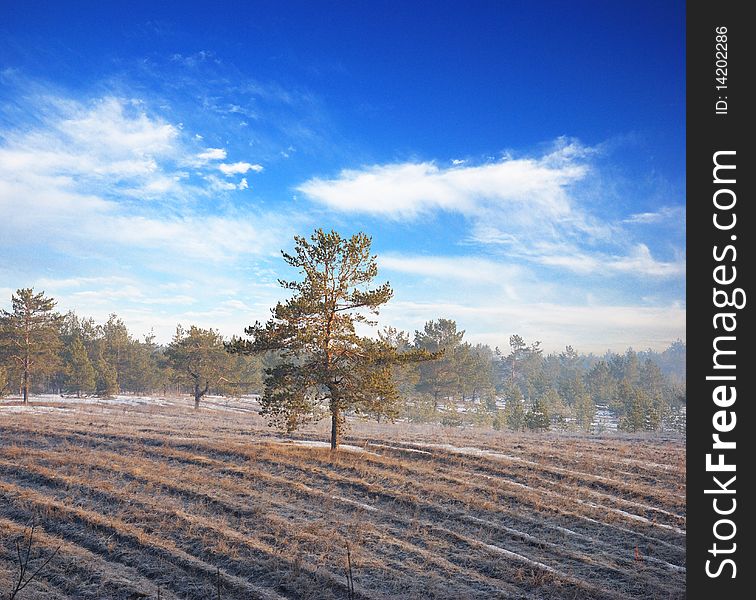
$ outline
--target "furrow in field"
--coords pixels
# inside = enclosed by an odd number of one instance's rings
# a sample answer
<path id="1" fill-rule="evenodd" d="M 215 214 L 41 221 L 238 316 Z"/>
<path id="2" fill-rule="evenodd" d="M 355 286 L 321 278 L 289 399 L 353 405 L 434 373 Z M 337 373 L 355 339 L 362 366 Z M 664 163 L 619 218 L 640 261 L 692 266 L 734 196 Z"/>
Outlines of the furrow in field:
<path id="1" fill-rule="evenodd" d="M 285 519 L 277 519 L 268 513 L 269 509 L 281 507 L 266 506 L 264 511 L 251 511 L 243 506 L 225 503 L 216 496 L 204 496 L 196 491 L 191 491 L 190 496 L 198 502 L 195 508 L 204 508 L 205 504 L 199 504 L 204 501 L 211 512 L 230 513 L 238 517 L 246 514 L 256 517 L 256 524 L 260 524 L 258 517 L 268 521 L 278 521 L 279 527 L 277 531 L 261 532 L 265 535 L 289 539 L 297 537 L 297 531 L 286 530 L 285 526 L 289 524 Z M 55 474 L 53 470 L 37 467 L 36 474 L 47 478 L 47 483 L 56 484 L 63 484 L 77 488 L 77 497 L 84 498 L 89 496 L 83 484 L 75 478 Z M 181 508 L 177 506 L 171 506 L 163 500 L 159 506 L 152 504 L 144 507 L 135 501 L 129 501 L 129 512 L 133 514 L 138 509 L 155 513 L 168 511 L 169 515 L 173 515 L 180 520 L 186 518 Z M 120 496 L 111 489 L 106 493 L 95 490 L 96 494 L 101 496 L 100 500 L 111 505 L 127 502 L 127 498 L 134 495 L 138 490 L 131 489 L 125 496 Z M 482 582 L 486 582 L 489 586 L 489 592 L 494 593 L 497 589 L 511 587 L 500 581 L 494 581 L 484 577 L 478 577 Z M 164 492 L 170 490 L 176 491 L 178 494 L 187 495 L 186 487 L 179 488 L 171 484 L 165 484 L 161 486 Z M 313 542 L 324 539 L 321 534 L 319 538 L 309 537 L 304 544 L 311 553 L 314 549 Z M 188 517 L 195 523 L 202 523 L 205 527 L 213 527 L 205 523 L 200 515 L 196 513 Z M 233 538 L 240 542 L 239 536 L 230 534 L 228 528 L 223 528 L 222 535 Z M 520 596 L 524 597 L 528 595 L 516 588 L 511 588 Z M 135 470 L 143 476 L 146 470 L 137 466 Z M 452 565 L 454 571 L 462 575 L 460 566 Z M 464 595 L 472 591 L 458 586 Z M 424 562 L 429 558 L 428 553 L 424 553 Z M 151 490 L 142 490 L 141 497 Z M 32 471 L 36 469 L 26 467 L 26 471 Z M 188 474 L 183 472 L 184 480 Z M 385 563 L 381 570 L 385 571 Z M 125 473 L 119 468 L 120 474 Z M 302 523 L 295 523 L 297 527 Z M 91 465 L 86 466 L 91 469 Z M 443 561 L 448 565 L 448 561 Z"/>

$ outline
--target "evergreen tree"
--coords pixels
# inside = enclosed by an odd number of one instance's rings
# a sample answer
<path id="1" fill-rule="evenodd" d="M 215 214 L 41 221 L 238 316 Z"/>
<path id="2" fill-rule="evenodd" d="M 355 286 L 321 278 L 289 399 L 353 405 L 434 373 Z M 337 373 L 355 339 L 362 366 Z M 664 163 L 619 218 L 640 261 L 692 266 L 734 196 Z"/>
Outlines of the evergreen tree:
<path id="1" fill-rule="evenodd" d="M 623 416 L 629 412 L 634 399 L 634 396 L 636 388 L 625 379 L 623 379 L 618 382 L 614 388 L 614 393 L 608 406 L 620 416 Z"/>
<path id="2" fill-rule="evenodd" d="M 548 430 L 550 427 L 550 418 L 547 404 L 544 397 L 538 397 L 533 404 L 531 408 L 527 411 L 525 419 L 528 429 L 536 431 Z"/>
<path id="3" fill-rule="evenodd" d="M 619 427 L 621 430 L 629 432 L 648 431 L 655 431 L 661 426 L 661 413 L 651 397 L 642 389 L 638 387 L 632 387 L 629 391 L 626 400 L 626 408 L 624 414 L 620 420 Z"/>
<path id="4" fill-rule="evenodd" d="M 111 314 L 106 323 L 99 328 L 105 357 L 108 362 L 115 370 L 118 391 L 120 391 L 122 384 L 126 383 L 128 366 L 129 350 L 131 340 L 126 326 L 122 320 L 115 314 Z"/>
<path id="5" fill-rule="evenodd" d="M 551 386 L 542 397 L 543 404 L 546 408 L 547 413 L 550 419 L 554 418 L 563 424 L 565 420 L 571 413 L 569 408 L 565 403 L 561 395 Z"/>
<path id="6" fill-rule="evenodd" d="M 468 397 L 475 403 L 479 403 L 490 412 L 495 412 L 496 408 L 495 399 L 495 390 L 493 364 L 493 354 L 489 347 L 482 344 L 472 346 L 466 343 L 461 346 L 460 358 L 462 363 L 460 366 L 461 370 L 460 378 L 463 398 Z"/>
<path id="7" fill-rule="evenodd" d="M 504 412 L 504 417 L 507 424 L 508 428 L 514 431 L 519 431 L 523 429 L 525 425 L 525 411 L 523 397 L 518 387 L 513 386 L 506 401 Z"/>
<path id="8" fill-rule="evenodd" d="M 648 358 L 641 364 L 639 375 L 640 385 L 650 397 L 662 396 L 665 390 L 665 378 L 659 366 L 652 359 Z"/>
<path id="9" fill-rule="evenodd" d="M 421 354 L 410 352 L 400 354 L 388 343 L 358 336 L 355 330 L 355 322 L 369 322 L 364 312 L 377 313 L 380 307 L 390 299 L 393 293 L 388 283 L 373 289 L 366 289 L 377 275 L 376 257 L 370 251 L 371 239 L 362 232 L 347 239 L 332 230 L 329 234 L 318 228 L 309 239 L 295 236 L 295 254 L 282 253 L 286 263 L 300 271 L 301 281 L 281 281 L 283 286 L 295 294 L 288 300 L 277 304 L 272 310 L 273 318 L 263 325 L 259 322 L 245 330 L 250 340 L 235 339 L 228 347 L 232 351 L 249 353 L 273 350 L 280 353 L 281 363 L 266 371 L 265 392 L 261 402 L 262 412 L 271 422 L 288 431 L 296 429 L 305 422 L 320 418 L 325 411 L 331 418 L 331 449 L 337 448 L 346 410 L 393 415 L 398 395 L 392 378 L 391 367 L 404 361 L 421 358 Z"/>
<path id="10" fill-rule="evenodd" d="M 686 367 L 686 343 L 678 339 L 661 353 L 657 355 L 655 361 L 659 366 L 665 376 L 673 386 L 684 385 L 685 381 Z"/>
<path id="11" fill-rule="evenodd" d="M 413 362 L 403 362 L 405 363 L 395 364 L 392 368 L 392 378 L 396 386 L 399 398 L 407 412 L 409 418 L 410 401 L 415 393 L 418 384 L 420 380 L 420 374 L 419 365 Z M 388 325 L 378 332 L 378 336 L 379 340 L 393 348 L 398 354 L 403 354 L 413 349 L 408 333 L 397 329 Z M 416 401 L 414 407 L 417 408 Z"/>
<path id="12" fill-rule="evenodd" d="M 580 376 L 581 368 L 581 358 L 572 346 L 568 345 L 558 356 L 559 372 L 556 379 L 556 389 L 563 400 L 570 406 L 574 405 L 575 401 L 580 394 L 584 392 L 584 385 Z"/>
<path id="13" fill-rule="evenodd" d="M 510 349 L 510 353 L 504 360 L 505 366 L 506 364 L 507 377 L 510 387 L 515 385 L 517 381 L 518 369 L 519 363 L 522 361 L 526 354 L 527 350 L 526 344 L 521 336 L 517 334 L 512 334 L 509 339 Z"/>
<path id="14" fill-rule="evenodd" d="M 596 407 L 591 397 L 588 393 L 583 393 L 577 397 L 574 408 L 577 424 L 583 431 L 590 432 L 596 412 Z"/>
<path id="15" fill-rule="evenodd" d="M 23 403 L 27 404 L 33 375 L 42 376 L 54 372 L 59 360 L 58 352 L 61 346 L 59 331 L 61 316 L 53 310 L 56 303 L 52 298 L 46 298 L 43 292 L 35 294 L 31 288 L 18 290 L 12 297 L 12 312 L 0 310 L 0 342 L 3 348 L 3 352 L 18 373 L 21 380 Z"/>
<path id="16" fill-rule="evenodd" d="M 142 341 L 128 337 L 128 342 L 125 349 L 125 359 L 122 363 L 122 369 L 120 377 L 120 388 L 137 393 L 146 393 L 159 386 L 158 346 L 154 341 L 154 334 L 150 333 Z"/>
<path id="17" fill-rule="evenodd" d="M 547 388 L 545 375 L 543 371 L 543 358 L 539 340 L 528 346 L 525 341 L 520 335 L 514 334 L 509 338 L 510 348 L 510 354 L 500 358 L 497 368 L 500 383 L 505 389 L 509 389 L 513 386 L 518 386 L 526 399 L 530 399 L 534 393 L 537 394 L 544 393 Z"/>
<path id="18" fill-rule="evenodd" d="M 9 378 L 8 369 L 5 367 L 0 365 L 0 398 L 7 392 L 7 390 L 9 383 Z"/>
<path id="19" fill-rule="evenodd" d="M 117 376 L 117 370 L 106 358 L 102 348 L 98 348 L 95 362 L 96 380 L 96 393 L 100 396 L 108 398 L 112 397 L 118 394 L 119 390 Z"/>
<path id="20" fill-rule="evenodd" d="M 166 351 L 166 356 L 179 380 L 190 385 L 193 392 L 195 409 L 199 408 L 201 398 L 206 395 L 210 388 L 210 382 L 217 387 L 222 377 L 228 374 L 231 358 L 226 351 L 222 337 L 215 329 L 202 329 L 192 325 L 187 332 L 179 325 L 172 341 Z"/>
<path id="21" fill-rule="evenodd" d="M 94 391 L 96 384 L 96 374 L 81 338 L 77 336 L 73 341 L 70 348 L 66 369 L 67 375 L 67 388 L 72 391 L 76 392 L 78 398 L 81 396 L 82 392 L 87 393 Z"/>
<path id="22" fill-rule="evenodd" d="M 595 404 L 608 404 L 615 395 L 617 382 L 613 377 L 609 367 L 605 361 L 601 360 L 591 367 L 584 377 L 587 390 Z"/>
<path id="23" fill-rule="evenodd" d="M 502 411 L 497 411 L 494 415 L 492 420 L 491 425 L 494 430 L 499 431 L 504 427 L 506 421 L 503 415 Z"/>
<path id="24" fill-rule="evenodd" d="M 262 356 L 258 355 L 250 355 L 239 354 L 231 357 L 231 365 L 230 369 L 236 380 L 227 382 L 226 388 L 230 393 L 240 396 L 247 394 L 261 394 L 264 386 L 264 360 Z"/>
<path id="25" fill-rule="evenodd" d="M 442 318 L 435 321 L 429 321 L 425 323 L 423 332 L 415 331 L 414 348 L 430 353 L 438 354 L 438 359 L 420 364 L 420 378 L 416 390 L 430 395 L 433 399 L 433 411 L 437 411 L 440 404 L 444 403 L 462 387 L 462 377 L 460 359 L 464 352 L 461 348 L 464 331 L 458 331 L 456 321 Z"/>

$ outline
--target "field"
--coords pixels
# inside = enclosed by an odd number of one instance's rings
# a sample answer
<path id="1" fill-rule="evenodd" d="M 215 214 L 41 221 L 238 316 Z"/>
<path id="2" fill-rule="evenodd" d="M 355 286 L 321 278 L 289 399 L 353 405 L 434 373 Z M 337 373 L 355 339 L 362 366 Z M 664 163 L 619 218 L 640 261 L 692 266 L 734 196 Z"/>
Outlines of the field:
<path id="1" fill-rule="evenodd" d="M 0 402 L 0 599 L 10 593 L 18 562 L 15 545 L 33 515 L 37 525 L 30 569 L 60 545 L 60 551 L 17 599 L 204 599 L 315 599 L 674 598 L 685 598 L 685 449 L 681 441 L 608 437 L 596 438 L 549 434 L 519 435 L 485 430 L 353 422 L 342 449 L 334 453 L 324 446 L 326 428 L 313 428 L 284 439 L 258 418 L 253 401 L 210 399 L 200 411 L 191 410 L 189 401 L 136 399 L 81 403 L 46 397 L 28 409 Z"/>

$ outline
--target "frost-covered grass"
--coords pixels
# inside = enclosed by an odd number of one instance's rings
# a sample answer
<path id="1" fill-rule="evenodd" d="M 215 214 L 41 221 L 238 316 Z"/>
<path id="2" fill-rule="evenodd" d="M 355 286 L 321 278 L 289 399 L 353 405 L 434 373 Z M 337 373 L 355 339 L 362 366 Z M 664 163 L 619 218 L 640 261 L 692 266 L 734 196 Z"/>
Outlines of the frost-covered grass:
<path id="1" fill-rule="evenodd" d="M 328 449 L 328 423 L 321 423 L 290 436 L 279 437 L 257 414 L 257 398 L 205 398 L 196 412 L 191 398 L 157 398 L 122 396 L 107 400 L 45 396 L 22 408 L 17 398 L 0 400 L 0 596 L 4 576 L 13 571 L 16 540 L 32 513 L 39 519 L 39 551 L 62 550 L 27 591 L 28 597 L 52 599 L 158 597 L 205 600 L 215 596 L 219 580 L 223 598 L 348 598 L 345 572 L 348 543 L 357 598 L 680 598 L 685 596 L 685 449 L 680 441 L 611 436 L 602 438 L 554 434 L 514 434 L 483 429 L 351 421 L 340 451 Z"/>

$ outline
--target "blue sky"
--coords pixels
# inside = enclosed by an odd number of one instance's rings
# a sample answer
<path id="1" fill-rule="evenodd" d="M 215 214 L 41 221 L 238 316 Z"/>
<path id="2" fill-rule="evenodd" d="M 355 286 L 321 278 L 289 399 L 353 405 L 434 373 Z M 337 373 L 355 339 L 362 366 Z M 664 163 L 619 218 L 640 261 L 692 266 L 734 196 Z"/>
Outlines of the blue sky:
<path id="1" fill-rule="evenodd" d="M 512 332 L 556 350 L 569 343 L 582 351 L 660 348 L 685 335 L 685 15 L 683 2 L 486 2 L 462 3 L 336 2 L 112 3 L 0 3 L 0 305 L 8 306 L 12 291 L 30 285 L 59 299 L 59 308 L 102 320 L 115 311 L 139 336 L 153 329 L 160 341 L 168 341 L 177 323 L 217 327 L 226 335 L 238 334 L 283 296 L 276 279 L 288 276 L 279 252 L 316 227 L 333 228 L 346 235 L 361 230 L 373 235 L 382 280 L 390 280 L 396 293 L 380 320 L 412 332 L 429 319 L 454 318 L 472 341 L 505 347 Z"/>

